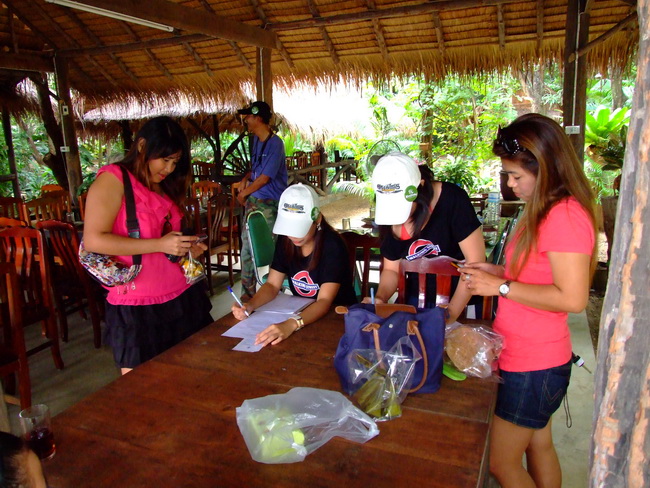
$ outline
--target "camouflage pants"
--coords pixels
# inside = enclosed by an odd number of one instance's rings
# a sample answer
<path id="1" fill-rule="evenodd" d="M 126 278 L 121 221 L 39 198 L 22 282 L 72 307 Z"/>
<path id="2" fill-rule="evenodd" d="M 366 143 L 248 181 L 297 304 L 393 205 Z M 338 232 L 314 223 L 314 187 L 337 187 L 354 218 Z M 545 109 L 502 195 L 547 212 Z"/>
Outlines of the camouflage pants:
<path id="1" fill-rule="evenodd" d="M 264 215 L 271 229 L 272 229 L 277 217 L 278 207 L 278 201 L 267 199 L 262 200 L 249 196 L 245 203 L 244 224 L 242 231 L 241 270 L 241 286 L 242 284 L 241 295 L 242 301 L 248 301 L 255 294 L 257 282 L 255 276 L 254 264 L 252 260 L 251 250 L 248 235 L 245 229 L 245 223 L 249 214 L 253 211 L 261 211 Z"/>

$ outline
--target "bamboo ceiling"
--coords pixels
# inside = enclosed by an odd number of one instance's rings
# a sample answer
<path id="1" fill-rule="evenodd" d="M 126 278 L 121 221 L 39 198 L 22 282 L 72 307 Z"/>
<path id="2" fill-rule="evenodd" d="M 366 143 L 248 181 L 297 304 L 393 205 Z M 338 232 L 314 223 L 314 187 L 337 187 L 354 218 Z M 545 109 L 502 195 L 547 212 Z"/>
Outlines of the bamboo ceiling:
<path id="1" fill-rule="evenodd" d="M 245 102 L 244 86 L 255 82 L 256 45 L 273 45 L 272 70 L 276 86 L 292 86 L 296 84 L 345 81 L 353 84 L 366 80 L 418 73 L 437 80 L 451 73 L 469 74 L 522 66 L 541 59 L 560 61 L 563 56 L 567 1 L 555 0 L 512 1 L 503 0 L 409 1 L 369 0 L 140 0 L 80 0 L 115 10 L 128 9 L 134 15 L 176 27 L 172 33 L 48 3 L 44 0 L 1 0 L 0 21 L 0 95 L 31 70 L 48 70 L 54 56 L 68 60 L 69 84 L 88 105 L 133 97 L 153 101 L 160 96 L 170 99 L 178 92 L 198 100 L 210 99 L 219 103 L 238 104 Z M 590 41 L 600 36 L 632 16 L 623 27 L 588 53 L 589 67 L 600 70 L 612 65 L 625 66 L 639 42 L 634 0 L 591 1 Z"/>

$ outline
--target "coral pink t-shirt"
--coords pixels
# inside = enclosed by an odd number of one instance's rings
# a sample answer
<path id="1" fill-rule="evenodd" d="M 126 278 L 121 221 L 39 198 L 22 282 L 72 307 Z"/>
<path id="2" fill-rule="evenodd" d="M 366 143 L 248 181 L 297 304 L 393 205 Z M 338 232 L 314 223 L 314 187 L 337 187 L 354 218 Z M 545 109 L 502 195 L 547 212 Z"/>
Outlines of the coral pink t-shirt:
<path id="1" fill-rule="evenodd" d="M 497 313 L 494 323 L 494 330 L 505 337 L 505 345 L 499 360 L 499 367 L 504 370 L 513 372 L 534 371 L 558 366 L 568 362 L 573 354 L 567 320 L 568 313 L 545 311 L 523 305 L 507 298 L 499 297 Z M 532 251 L 516 282 L 532 284 L 553 284 L 553 279 L 551 266 L 547 254 L 548 252 L 592 254 L 595 240 L 595 233 L 588 214 L 575 198 L 570 197 L 561 200 L 553 206 L 539 227 L 537 249 Z M 516 236 L 506 245 L 506 263 L 511 262 Z M 506 266 L 505 279 L 513 279 Z"/>
<path id="2" fill-rule="evenodd" d="M 170 262 L 163 252 L 142 254 L 142 269 L 133 282 L 123 286 L 108 288 L 108 294 L 107 301 L 114 305 L 147 305 L 164 303 L 180 295 L 189 287 L 179 264 Z M 178 208 L 168 196 L 162 196 L 150 190 L 136 179 L 133 174 L 129 173 L 133 189 L 137 216 L 140 229 L 140 239 L 157 238 L 161 237 L 165 217 L 171 215 L 170 221 L 174 231 L 180 231 L 182 214 Z M 111 231 L 116 235 L 127 236 L 125 199 L 123 199 Z M 123 178 L 122 172 L 118 165 L 112 164 L 99 169 L 98 175 L 107 172 L 112 174 L 122 182 Z M 133 256 L 116 256 L 119 260 L 129 265 L 133 263 Z M 132 284 L 136 285 L 133 290 Z"/>

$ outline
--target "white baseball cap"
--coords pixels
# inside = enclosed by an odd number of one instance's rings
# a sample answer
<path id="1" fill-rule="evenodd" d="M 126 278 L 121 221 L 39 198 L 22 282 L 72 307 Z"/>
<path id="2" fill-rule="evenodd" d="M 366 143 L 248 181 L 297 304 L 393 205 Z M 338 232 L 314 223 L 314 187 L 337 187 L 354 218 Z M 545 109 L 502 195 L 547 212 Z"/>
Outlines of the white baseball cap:
<path id="1" fill-rule="evenodd" d="M 285 235 L 290 237 L 301 238 L 307 234 L 313 222 L 320 216 L 319 199 L 318 195 L 312 187 L 299 183 L 290 186 L 283 192 L 280 198 L 277 218 L 273 228 L 273 232 L 278 235 Z"/>
<path id="2" fill-rule="evenodd" d="M 372 175 L 372 186 L 375 192 L 376 198 L 375 223 L 379 225 L 391 225 L 402 224 L 407 221 L 411 213 L 412 205 L 418 194 L 418 189 L 422 177 L 416 162 L 408 156 L 399 152 L 392 152 L 379 159 Z"/>

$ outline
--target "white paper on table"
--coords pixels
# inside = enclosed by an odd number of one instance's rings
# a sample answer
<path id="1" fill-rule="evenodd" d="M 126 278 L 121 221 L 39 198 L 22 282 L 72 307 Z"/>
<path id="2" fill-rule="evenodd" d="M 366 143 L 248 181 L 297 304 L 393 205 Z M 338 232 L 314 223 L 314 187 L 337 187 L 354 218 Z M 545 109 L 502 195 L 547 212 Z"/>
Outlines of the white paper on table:
<path id="1" fill-rule="evenodd" d="M 263 346 L 260 344 L 255 344 L 254 339 L 250 339 L 246 338 L 239 342 L 232 350 L 236 351 L 249 352 L 257 352 L 262 349 Z"/>
<path id="2" fill-rule="evenodd" d="M 256 309 L 256 313 L 263 312 L 294 314 L 302 310 L 315 301 L 313 300 L 315 299 L 279 293 L 273 300 Z"/>
<path id="3" fill-rule="evenodd" d="M 246 339 L 254 339 L 257 334 L 261 332 L 269 326 L 273 324 L 282 322 L 293 316 L 293 314 L 269 312 L 261 312 L 257 311 L 249 317 L 241 321 L 223 333 L 222 336 L 231 337 L 236 337 Z"/>

